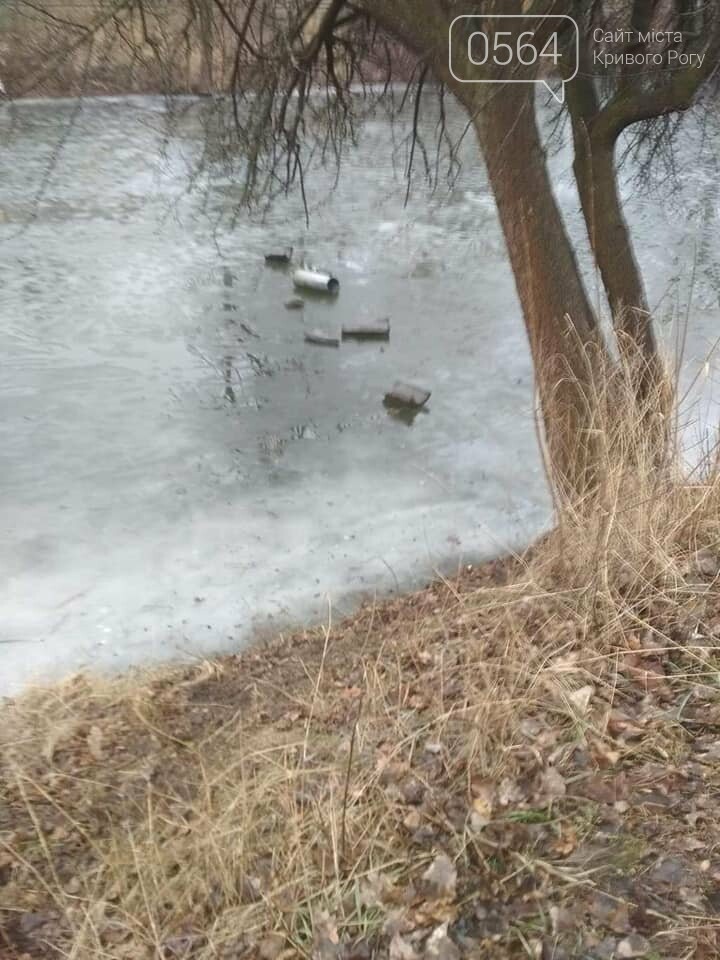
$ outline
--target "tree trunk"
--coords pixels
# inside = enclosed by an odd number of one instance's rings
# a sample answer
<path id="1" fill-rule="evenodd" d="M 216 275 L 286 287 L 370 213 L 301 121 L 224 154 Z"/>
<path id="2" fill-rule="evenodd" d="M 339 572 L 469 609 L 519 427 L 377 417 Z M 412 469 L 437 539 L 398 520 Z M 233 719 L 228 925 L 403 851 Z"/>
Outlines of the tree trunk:
<path id="1" fill-rule="evenodd" d="M 651 363 L 657 351 L 651 316 L 641 274 L 636 260 L 628 227 L 623 214 L 616 175 L 613 143 L 593 141 L 590 132 L 581 118 L 573 116 L 574 158 L 574 172 L 589 240 L 605 289 L 620 347 L 634 347 L 644 360 Z"/>
<path id="2" fill-rule="evenodd" d="M 629 229 L 623 213 L 615 164 L 615 135 L 598 135 L 593 131 L 592 120 L 598 113 L 598 104 L 592 83 L 580 77 L 567 87 L 574 142 L 574 173 L 590 245 L 601 276 L 611 313 L 619 350 L 632 384 L 642 419 L 652 422 L 659 451 L 664 450 L 667 424 L 665 418 L 671 403 L 671 392 L 662 360 L 658 352 L 653 323 L 641 274 L 635 255 Z"/>
<path id="3" fill-rule="evenodd" d="M 465 102 L 472 115 L 494 193 L 530 341 L 545 428 L 552 479 L 561 495 L 583 495 L 593 486 L 595 465 L 593 421 L 596 375 L 603 372 L 607 356 L 549 180 L 544 153 L 536 125 L 533 88 L 521 84 L 503 89 L 502 95 L 478 111 L 477 105 Z"/>
<path id="4" fill-rule="evenodd" d="M 590 242 L 605 288 L 616 331 L 636 345 L 643 357 L 649 361 L 656 353 L 656 344 L 649 307 L 640 271 L 635 256 L 628 228 L 622 210 L 616 175 L 613 146 L 603 143 L 595 144 L 580 131 L 575 144 L 574 171 Z"/>

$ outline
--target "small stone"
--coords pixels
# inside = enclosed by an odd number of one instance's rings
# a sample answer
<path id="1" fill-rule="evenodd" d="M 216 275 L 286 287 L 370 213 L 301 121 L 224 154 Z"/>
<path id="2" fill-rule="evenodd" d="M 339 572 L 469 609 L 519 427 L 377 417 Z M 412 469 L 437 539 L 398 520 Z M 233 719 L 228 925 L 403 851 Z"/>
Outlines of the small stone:
<path id="1" fill-rule="evenodd" d="M 423 823 L 412 835 L 412 842 L 418 846 L 423 847 L 430 847 L 434 842 L 436 838 L 436 832 L 431 825 L 427 823 Z"/>
<path id="2" fill-rule="evenodd" d="M 420 827 L 422 821 L 421 816 L 417 809 L 413 808 L 403 819 L 403 825 L 408 831 L 412 833 Z"/>
<path id="3" fill-rule="evenodd" d="M 69 879 L 65 886 L 65 892 L 71 895 L 75 895 L 79 894 L 82 888 L 82 883 L 79 877 L 76 875 Z"/>
<path id="4" fill-rule="evenodd" d="M 384 400 L 387 405 L 396 406 L 406 406 L 414 408 L 420 408 L 426 404 L 431 395 L 431 391 L 424 387 L 418 385 L 396 381 L 392 388 L 385 395 Z"/>
<path id="5" fill-rule="evenodd" d="M 23 935 L 28 936 L 32 936 L 40 928 L 49 923 L 53 922 L 55 918 L 51 914 L 39 912 L 27 912 L 20 915 L 19 928 Z"/>
<path id="6" fill-rule="evenodd" d="M 422 803 L 425 792 L 425 788 L 421 782 L 416 778 L 412 776 L 406 779 L 400 786 L 400 791 L 405 803 L 416 806 Z"/>
<path id="7" fill-rule="evenodd" d="M 676 857 L 666 857 L 660 859 L 651 870 L 650 875 L 654 883 L 663 884 L 672 887 L 679 887 L 682 883 L 686 881 L 689 872 L 683 860 Z"/>
<path id="8" fill-rule="evenodd" d="M 618 942 L 616 956 L 625 960 L 631 960 L 631 958 L 639 958 L 644 957 L 651 951 L 651 945 L 645 938 L 635 932 Z"/>

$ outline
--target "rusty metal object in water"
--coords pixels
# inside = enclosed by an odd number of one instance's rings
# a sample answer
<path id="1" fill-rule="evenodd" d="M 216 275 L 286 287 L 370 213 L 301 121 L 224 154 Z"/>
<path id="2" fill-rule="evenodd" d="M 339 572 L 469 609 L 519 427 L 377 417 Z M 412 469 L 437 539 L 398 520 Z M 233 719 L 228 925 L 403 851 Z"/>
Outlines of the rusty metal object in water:
<path id="1" fill-rule="evenodd" d="M 306 342 L 318 345 L 334 347 L 339 347 L 340 343 L 340 338 L 338 335 L 329 333 L 319 329 L 314 329 L 305 332 L 304 338 Z"/>
<path id="2" fill-rule="evenodd" d="M 293 281 L 296 286 L 310 289 L 331 294 L 337 294 L 340 286 L 338 279 L 332 276 L 331 274 L 308 267 L 304 267 L 297 270 L 293 273 Z"/>
<path id="3" fill-rule="evenodd" d="M 279 265 L 287 265 L 291 262 L 293 251 L 293 247 L 291 246 L 280 252 L 272 252 L 264 255 L 266 264 Z"/>
<path id="4" fill-rule="evenodd" d="M 379 320 L 346 324 L 342 326 L 342 335 L 343 339 L 389 339 L 390 333 L 390 321 L 388 317 L 379 319 Z"/>

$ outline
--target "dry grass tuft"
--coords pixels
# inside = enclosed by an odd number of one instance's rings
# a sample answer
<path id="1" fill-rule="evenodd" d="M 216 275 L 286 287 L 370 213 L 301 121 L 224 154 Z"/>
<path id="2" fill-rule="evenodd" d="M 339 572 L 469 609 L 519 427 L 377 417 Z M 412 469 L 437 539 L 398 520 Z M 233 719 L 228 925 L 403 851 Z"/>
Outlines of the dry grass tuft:
<path id="1" fill-rule="evenodd" d="M 344 622 L 279 638 L 262 648 L 200 666 L 107 682 L 78 678 L 23 698 L 4 708 L 0 821 L 0 956 L 92 958 L 275 958 L 429 960 L 495 957 L 717 957 L 719 849 L 713 812 L 718 801 L 720 477 L 709 461 L 688 480 L 680 477 L 675 456 L 659 462 L 646 425 L 616 386 L 592 437 L 604 456 L 593 501 L 564 506 L 556 529 L 522 556 L 497 561 L 404 598 L 367 606 Z"/>

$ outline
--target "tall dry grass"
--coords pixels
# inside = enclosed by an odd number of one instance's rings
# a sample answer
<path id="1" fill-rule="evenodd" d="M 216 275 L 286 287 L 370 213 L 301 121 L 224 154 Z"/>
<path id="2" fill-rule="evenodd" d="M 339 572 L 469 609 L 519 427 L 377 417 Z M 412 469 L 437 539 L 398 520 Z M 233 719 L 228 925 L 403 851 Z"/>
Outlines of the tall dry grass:
<path id="1" fill-rule="evenodd" d="M 616 370 L 592 398 L 596 488 L 581 501 L 563 500 L 555 528 L 524 555 L 437 583 L 415 595 L 367 606 L 350 620 L 275 640 L 265 650 L 155 677 L 73 681 L 24 697 L 4 710 L 3 795 L 11 817 L 0 850 L 11 879 L 0 892 L 5 917 L 17 926 L 28 910 L 48 913 L 45 940 L 61 943 L 66 957 L 336 957 L 339 943 L 364 943 L 397 960 L 411 932 L 456 916 L 470 889 L 509 890 L 522 878 L 543 876 L 563 896 L 595 882 L 583 863 L 566 859 L 559 844 L 571 829 L 577 845 L 595 829 L 590 819 L 561 818 L 548 845 L 487 839 L 500 824 L 528 822 L 565 796 L 548 788 L 549 769 L 571 783 L 577 751 L 587 751 L 601 767 L 615 751 L 626 763 L 674 756 L 685 733 L 663 719 L 655 701 L 686 704 L 717 697 L 718 574 L 720 570 L 720 480 L 712 451 L 690 471 L 681 467 L 680 417 L 667 419 L 664 457 L 648 425 L 662 408 L 656 396 L 638 411 L 633 370 Z M 458 872 L 458 899 L 440 897 L 441 907 L 427 907 L 422 878 L 440 850 L 448 854 Z M 518 933 L 515 955 L 537 955 L 527 933 Z M 633 739 L 618 747 L 618 727 L 633 724 Z M 482 956 L 505 956 L 497 939 Z"/>

